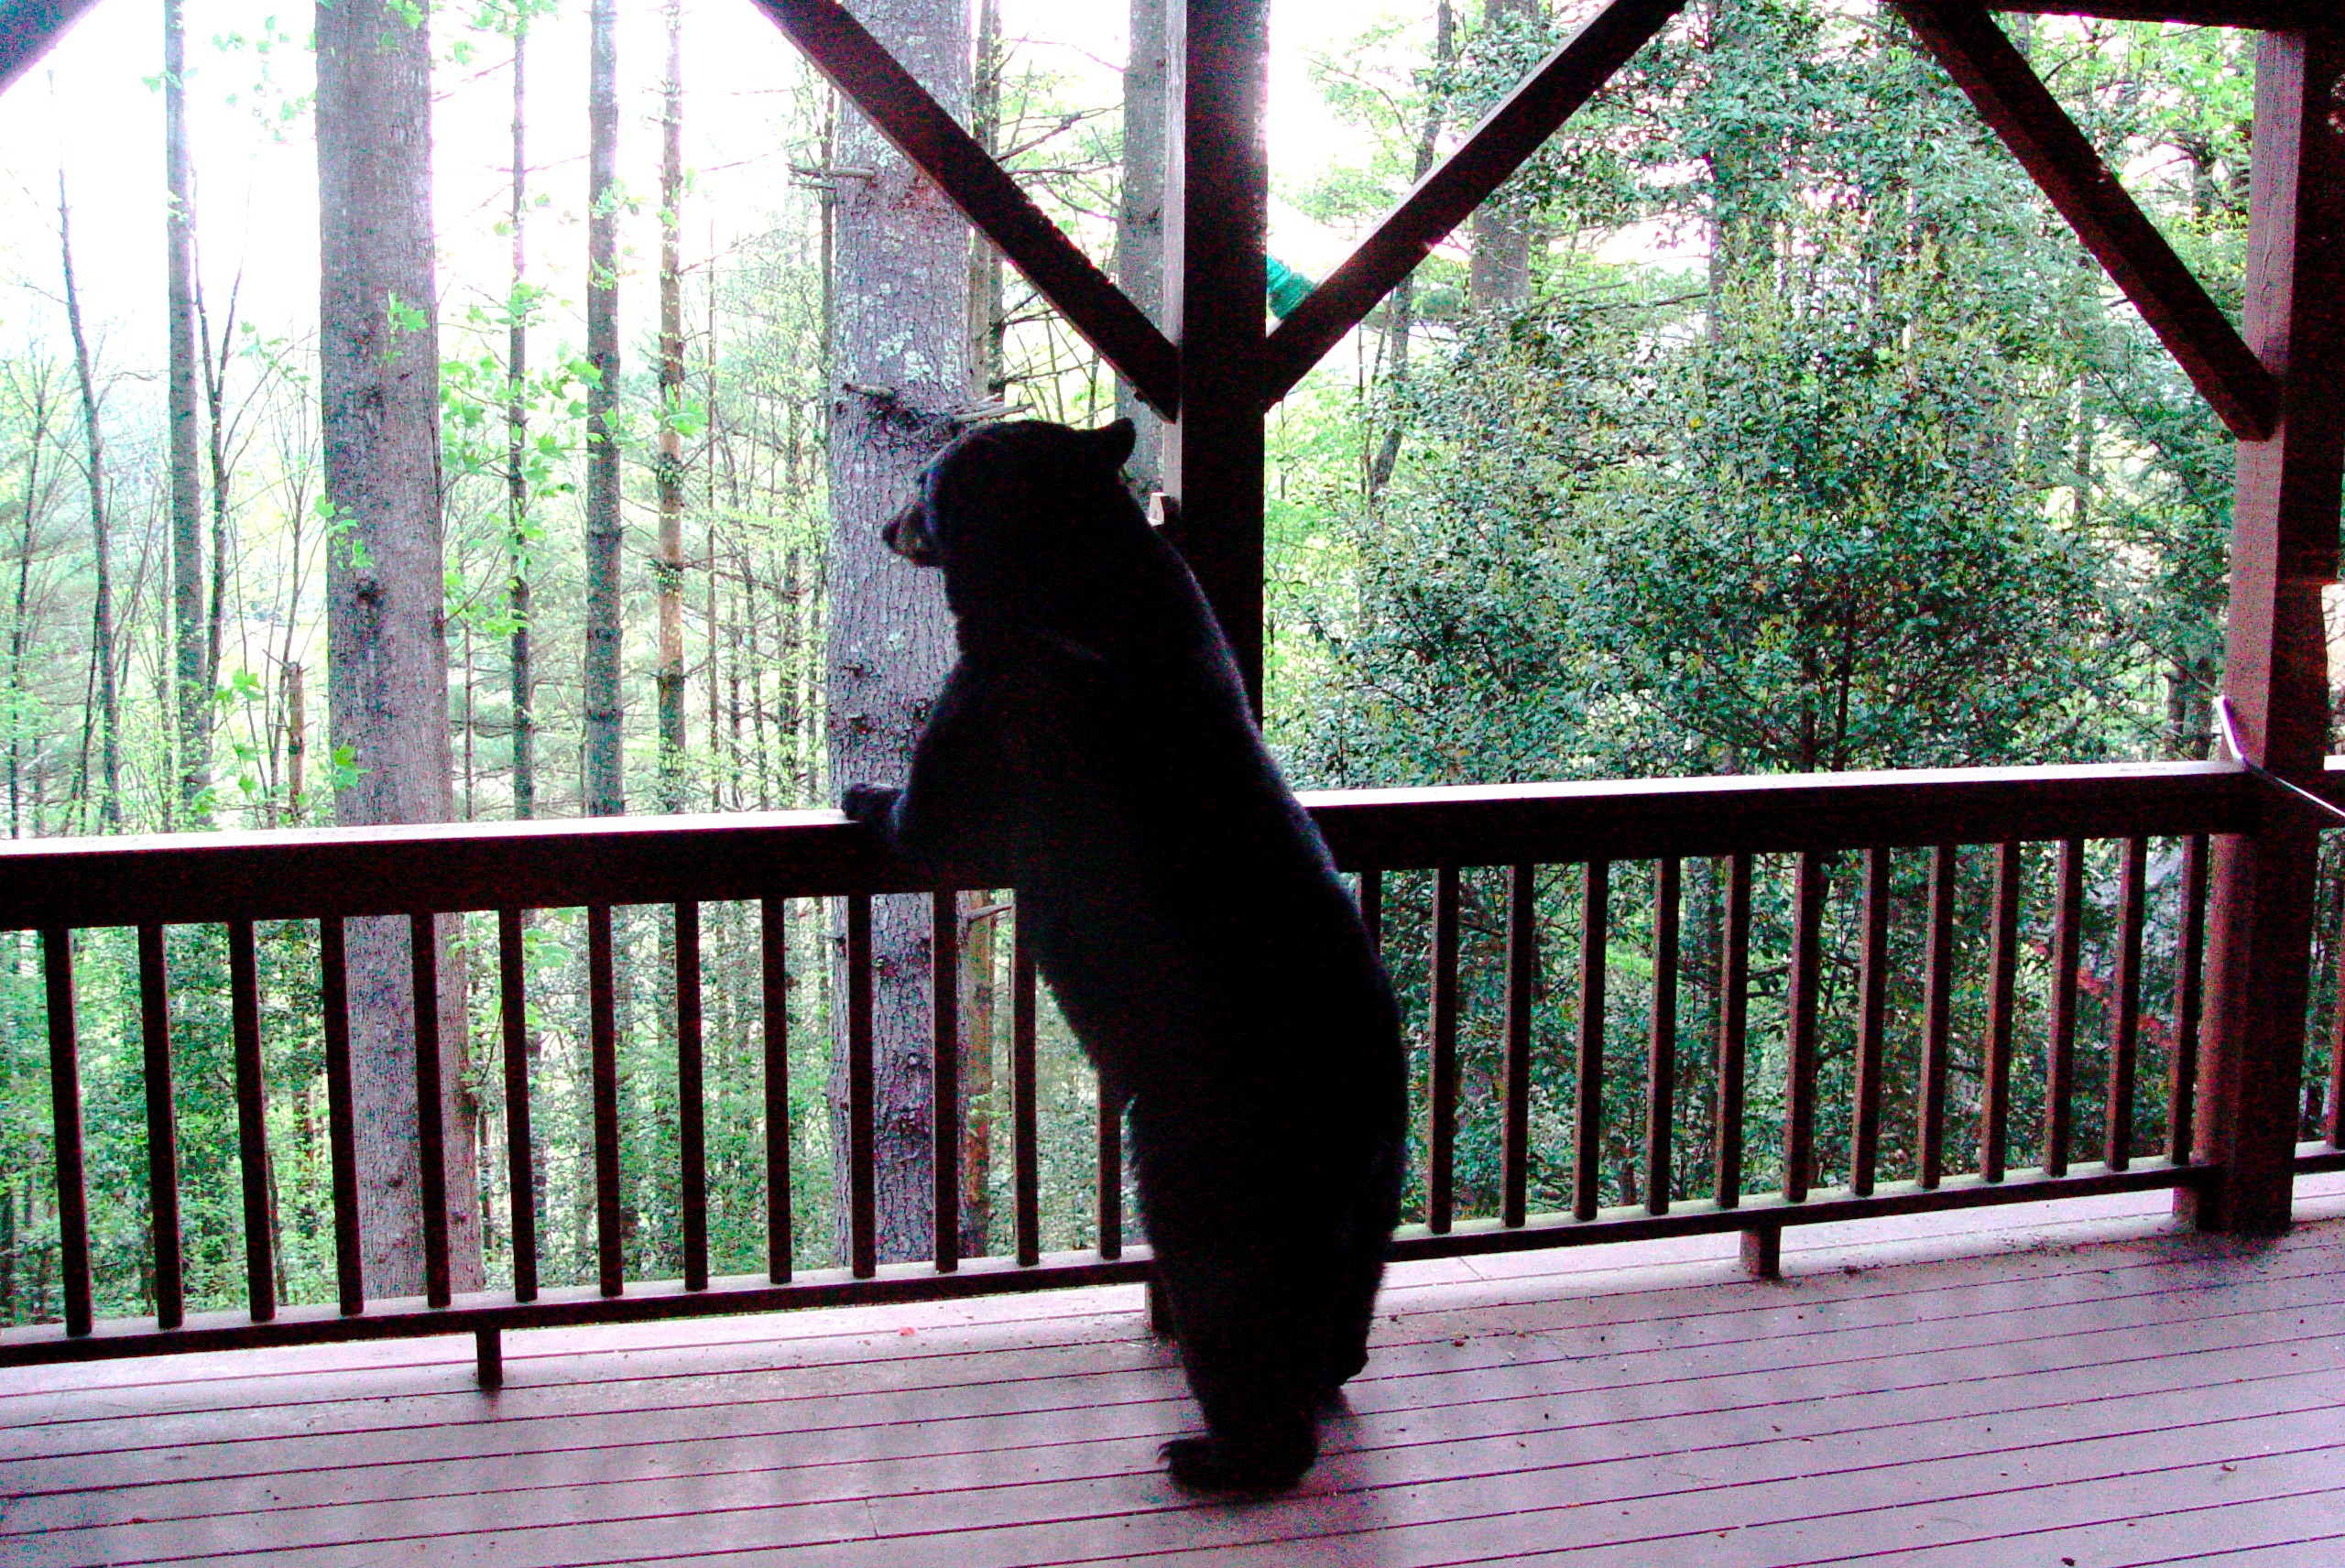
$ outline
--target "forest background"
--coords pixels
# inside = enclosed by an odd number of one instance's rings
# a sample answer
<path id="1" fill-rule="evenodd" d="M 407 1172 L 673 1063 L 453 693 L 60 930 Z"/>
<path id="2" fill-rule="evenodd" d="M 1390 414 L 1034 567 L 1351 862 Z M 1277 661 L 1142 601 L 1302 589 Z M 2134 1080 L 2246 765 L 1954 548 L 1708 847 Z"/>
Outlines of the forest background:
<path id="1" fill-rule="evenodd" d="M 2220 651 L 2231 446 L 2177 370 L 1937 71 L 1871 0 L 1700 0 L 1272 414 L 1266 729 L 1298 788 L 2204 757 Z M 819 78 L 740 0 L 617 11 L 610 113 L 590 115 L 594 16 L 582 0 L 493 0 L 430 16 L 436 298 L 404 302 L 437 336 L 449 815 L 468 819 L 826 805 L 840 778 L 841 639 L 937 637 L 842 588 L 850 520 L 895 500 L 834 488 L 867 389 L 854 359 L 874 317 L 912 311 L 957 347 L 932 434 L 1011 411 L 1089 424 L 1119 407 L 1114 377 L 985 247 L 946 223 L 956 287 L 909 299 L 843 259 L 876 168 Z M 170 202 L 158 6 L 110 0 L 0 103 L 0 712 L 10 836 L 328 825 L 365 769 L 327 712 L 329 565 L 353 532 L 327 493 L 320 410 L 318 168 L 310 18 L 256 3 L 195 4 L 186 20 L 187 200 Z M 1272 255 L 1315 277 L 1586 13 L 1591 0 L 1285 4 L 1272 7 Z M 1162 147 L 1130 107 L 1163 6 L 930 3 L 964 75 L 947 102 L 1093 256 L 1145 299 Z M 2212 28 L 2002 17 L 2045 78 L 2221 301 L 2236 309 L 2246 221 L 2252 39 Z M 279 1294 L 330 1300 L 333 1279 L 312 926 L 289 922 L 261 941 Z M 191 1305 L 235 1299 L 241 1223 L 221 931 L 171 933 Z M 80 957 L 100 1290 L 117 1312 L 149 1298 L 131 932 L 88 932 Z M 547 911 L 529 931 L 545 1279 L 593 1277 L 582 931 L 576 911 Z M 708 909 L 712 1247 L 717 1273 L 762 1266 L 757 936 L 751 911 Z M 55 1312 L 38 952 L 24 939 L 0 982 L 0 1321 Z M 678 1243 L 667 917 L 621 917 L 630 1269 L 673 1274 Z M 829 912 L 795 914 L 794 1239 L 808 1259 L 833 1250 Z M 506 1277 L 511 1211 L 498 1146 L 493 961 L 466 964 L 455 1104 L 478 1223 L 474 1279 Z M 997 1250 L 1000 906 L 964 901 L 971 1070 L 965 1247 Z M 1043 1063 L 1046 1244 L 1087 1243 L 1096 1087 L 1053 1020 Z M 1684 1172 L 1700 1170 L 1718 878 L 1689 877 Z M 1563 1192 L 1573 996 L 1555 985 L 1542 1013 L 1536 1193 Z M 1460 1210 L 1495 1202 L 1495 1042 L 1469 1026 Z M 174 416 L 167 217 L 187 214 L 195 401 Z M 1386 929 L 1397 981 L 1421 1023 L 1427 887 L 1393 878 Z M 1605 1202 L 1635 1201 L 1640 1105 L 1609 1101 Z M 1650 953 L 1631 915 L 1609 959 L 1627 1042 Z M 1468 960 L 1494 954 L 1501 889 L 1468 878 Z M 1750 1109 L 1752 1181 L 1766 1181 L 1772 1110 L 1762 1062 Z M 1568 951 L 1574 872 L 1543 888 L 1554 952 Z M 2178 853 L 2157 846 L 2152 921 L 2172 923 Z M 1827 998 L 1826 1079 L 1846 1084 L 1845 1007 Z M 1760 944 L 1780 943 L 1780 877 L 1762 877 Z M 451 951 L 493 953 L 494 926 L 452 922 Z M 2111 963 L 2100 928 L 2088 932 L 2088 1006 Z M 1984 864 L 1965 870 L 1965 929 L 1983 923 Z M 1781 970 L 1761 964 L 1754 1029 L 1780 1001 Z M 2104 923 L 2115 863 L 2091 873 Z"/>

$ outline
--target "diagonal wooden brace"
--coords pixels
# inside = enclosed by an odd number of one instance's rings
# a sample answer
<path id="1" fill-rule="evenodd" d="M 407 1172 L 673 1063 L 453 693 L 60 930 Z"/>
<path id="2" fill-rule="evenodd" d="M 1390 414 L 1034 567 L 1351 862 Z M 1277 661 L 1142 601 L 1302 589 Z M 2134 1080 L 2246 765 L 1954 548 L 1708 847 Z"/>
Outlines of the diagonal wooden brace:
<path id="1" fill-rule="evenodd" d="M 1685 0 L 1612 0 L 1490 112 L 1458 148 L 1421 180 L 1369 236 L 1292 312 L 1268 339 L 1265 402 L 1275 403 L 1416 267 L 1435 245 L 1464 221 L 1685 5 Z"/>
<path id="2" fill-rule="evenodd" d="M 2278 415 L 2279 384 L 2065 112 L 1980 0 L 1895 0 L 1896 7 L 2136 308 L 2230 431 L 2241 440 L 2259 441 L 2270 436 Z"/>
<path id="3" fill-rule="evenodd" d="M 970 220 L 1135 389 L 1140 397 L 1168 419 L 1178 413 L 1178 351 L 1147 316 L 1042 212 L 1010 177 L 837 0 L 753 0 L 756 5 L 913 165 L 936 183 Z"/>

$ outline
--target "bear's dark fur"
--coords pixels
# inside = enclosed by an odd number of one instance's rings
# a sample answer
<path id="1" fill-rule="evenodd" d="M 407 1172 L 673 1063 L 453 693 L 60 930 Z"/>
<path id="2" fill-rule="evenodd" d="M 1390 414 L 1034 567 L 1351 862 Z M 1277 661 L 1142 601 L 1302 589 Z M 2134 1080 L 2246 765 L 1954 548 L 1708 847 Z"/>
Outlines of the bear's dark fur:
<path id="1" fill-rule="evenodd" d="M 885 832 L 905 860 L 944 881 L 1015 887 L 1022 931 L 1078 1039 L 1130 1108 L 1137 1183 L 1174 1334 L 1211 1435 L 1167 1445 L 1171 1474 L 1192 1487 L 1273 1488 L 1296 1481 L 1315 1455 L 1317 1409 L 1364 1364 L 1366 1337 L 1400 1197 L 1405 1066 L 1391 989 L 1320 836 L 1264 749 L 1226 639 L 1182 560 L 1151 528 L 1119 479 L 1133 432 L 1121 421 L 1095 432 L 1033 421 L 983 428 L 957 439 L 927 470 L 922 494 L 885 530 L 899 554 L 943 570 L 961 655 L 919 741 L 905 789 L 847 790 L 847 813 Z"/>

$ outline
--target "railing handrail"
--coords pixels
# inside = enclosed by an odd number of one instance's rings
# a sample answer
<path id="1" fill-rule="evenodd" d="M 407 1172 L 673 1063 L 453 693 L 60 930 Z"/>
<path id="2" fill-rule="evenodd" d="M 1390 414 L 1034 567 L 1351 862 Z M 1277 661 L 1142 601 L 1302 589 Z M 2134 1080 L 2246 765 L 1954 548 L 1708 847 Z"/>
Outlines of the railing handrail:
<path id="1" fill-rule="evenodd" d="M 0 930 L 338 917 L 918 891 L 928 886 L 834 810 L 26 840 L 0 844 Z M 1346 869 L 1651 858 L 1961 843 L 2253 831 L 2259 807 L 2252 777 L 2230 762 L 2175 762 L 1723 777 L 1310 791 L 1302 796 Z"/>

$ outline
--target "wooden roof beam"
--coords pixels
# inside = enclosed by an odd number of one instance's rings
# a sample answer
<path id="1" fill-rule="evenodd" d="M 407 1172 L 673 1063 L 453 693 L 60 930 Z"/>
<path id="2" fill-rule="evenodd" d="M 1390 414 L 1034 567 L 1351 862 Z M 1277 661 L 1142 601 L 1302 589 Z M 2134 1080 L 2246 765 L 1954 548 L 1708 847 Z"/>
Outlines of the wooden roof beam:
<path id="1" fill-rule="evenodd" d="M 2299 25 L 2310 12 L 2312 0 L 1989 0 L 1990 9 L 2013 13 L 2069 16 L 2100 19 L 2158 21 L 2266 30 L 2288 28 Z"/>
<path id="2" fill-rule="evenodd" d="M 1264 392 L 1266 405 L 1279 400 L 1424 258 L 1430 250 L 1471 213 L 1683 7 L 1685 0 L 1613 0 L 1489 112 L 1462 145 L 1415 185 L 1370 235 L 1287 317 L 1268 339 Z"/>
<path id="3" fill-rule="evenodd" d="M 2152 222 L 2124 189 L 1980 0 L 1894 0 L 1898 9 L 2120 287 L 2233 434 L 2247 441 L 2266 439 L 2277 420 L 2279 384 Z"/>
<path id="4" fill-rule="evenodd" d="M 1171 342 L 1024 192 L 1010 177 L 837 0 L 753 0 L 808 59 L 913 165 L 936 183 L 970 220 L 1134 388 L 1142 399 L 1169 419 L 1178 412 L 1178 353 Z"/>
<path id="5" fill-rule="evenodd" d="M 0 0 L 0 90 L 4 90 L 38 61 L 93 4 L 96 0 Z"/>

